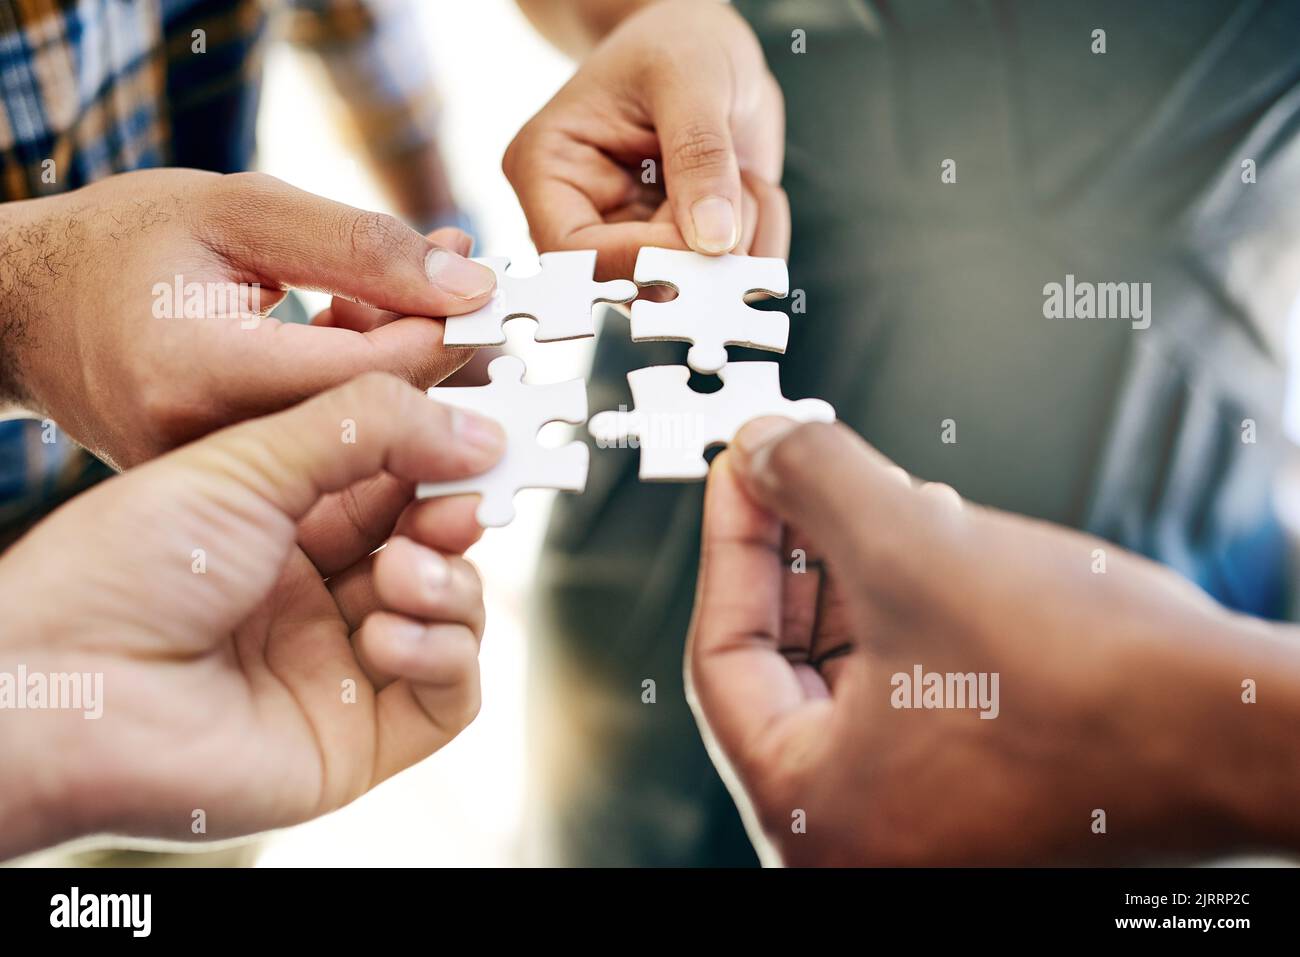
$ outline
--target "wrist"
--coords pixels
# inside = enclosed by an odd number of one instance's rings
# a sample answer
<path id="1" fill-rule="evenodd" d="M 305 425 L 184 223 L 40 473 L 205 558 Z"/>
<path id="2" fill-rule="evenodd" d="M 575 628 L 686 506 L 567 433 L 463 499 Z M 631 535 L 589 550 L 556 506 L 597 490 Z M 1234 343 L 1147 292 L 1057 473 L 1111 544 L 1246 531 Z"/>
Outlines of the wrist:
<path id="1" fill-rule="evenodd" d="M 0 640 L 0 861 L 68 840 L 79 834 L 69 762 L 78 751 L 76 742 L 94 722 L 86 719 L 102 706 L 102 678 L 96 687 L 94 676 L 70 671 L 71 666 L 49 653 L 44 644 L 55 639 L 40 617 L 42 598 L 14 585 L 12 568 L 0 561 L 0 607 L 5 608 L 5 638 Z"/>
<path id="2" fill-rule="evenodd" d="M 1135 622 L 1113 618 L 1118 652 L 1106 667 L 1113 679 L 1101 705 L 1108 729 L 1092 767 L 1093 786 L 1114 800 L 1114 810 L 1108 809 L 1110 835 L 1125 857 L 1197 859 L 1300 848 L 1300 775 L 1296 775 L 1296 736 L 1300 729 L 1300 646 L 1287 637 L 1288 628 L 1229 613 L 1207 603 Z"/>

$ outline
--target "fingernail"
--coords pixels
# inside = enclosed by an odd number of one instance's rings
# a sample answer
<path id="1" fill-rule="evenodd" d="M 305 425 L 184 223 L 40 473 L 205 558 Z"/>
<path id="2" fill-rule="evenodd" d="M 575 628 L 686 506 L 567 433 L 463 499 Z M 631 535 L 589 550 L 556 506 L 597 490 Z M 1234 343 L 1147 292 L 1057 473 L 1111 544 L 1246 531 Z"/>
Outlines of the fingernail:
<path id="1" fill-rule="evenodd" d="M 431 597 L 437 597 L 450 580 L 451 572 L 449 564 L 443 556 L 432 549 L 422 548 L 422 553 L 419 561 L 418 570 L 421 582 L 427 595 Z"/>
<path id="2" fill-rule="evenodd" d="M 489 294 L 495 286 L 495 275 L 491 269 L 460 256 L 448 249 L 437 247 L 428 252 L 425 263 L 426 275 L 435 286 L 452 296 L 463 299 L 475 299 Z"/>
<path id="3" fill-rule="evenodd" d="M 691 207 L 691 215 L 695 236 L 697 251 L 716 254 L 729 252 L 739 240 L 739 228 L 736 215 L 731 202 L 720 196 L 714 195 L 697 200 Z"/>
<path id="4" fill-rule="evenodd" d="M 460 408 L 453 408 L 453 431 L 459 440 L 491 456 L 494 460 L 504 454 L 505 444 L 505 433 L 499 424 L 490 419 Z"/>

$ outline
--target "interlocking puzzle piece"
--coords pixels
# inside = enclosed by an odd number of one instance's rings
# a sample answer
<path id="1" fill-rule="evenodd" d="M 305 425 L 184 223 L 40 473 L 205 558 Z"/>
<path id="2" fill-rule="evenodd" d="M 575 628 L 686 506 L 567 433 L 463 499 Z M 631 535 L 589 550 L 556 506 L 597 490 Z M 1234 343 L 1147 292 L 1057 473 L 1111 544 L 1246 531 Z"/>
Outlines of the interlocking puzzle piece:
<path id="1" fill-rule="evenodd" d="M 677 340 L 693 342 L 687 358 L 688 365 L 699 373 L 717 373 L 727 362 L 726 345 L 741 345 L 783 353 L 787 346 L 789 318 L 782 312 L 756 310 L 743 301 L 748 293 L 761 292 L 782 298 L 789 294 L 788 267 L 783 259 L 726 255 L 715 257 L 684 251 L 644 246 L 639 252 L 633 276 L 638 284 L 668 284 L 677 289 L 678 297 L 668 302 L 636 301 L 631 310 L 631 339 L 636 340 Z"/>
<path id="2" fill-rule="evenodd" d="M 498 422 L 506 432 L 506 451 L 495 467 L 480 475 L 461 480 L 419 484 L 417 496 L 423 498 L 478 492 L 483 496 L 475 514 L 480 526 L 497 527 L 508 524 L 514 517 L 513 495 L 524 488 L 548 488 L 581 492 L 585 487 L 589 461 L 589 449 L 577 440 L 554 449 L 538 445 L 537 434 L 544 424 L 555 421 L 582 424 L 587 416 L 586 386 L 582 379 L 537 386 L 522 383 L 526 365 L 516 357 L 506 355 L 494 359 L 488 368 L 490 385 L 475 387 L 433 388 L 427 392 L 435 400 L 477 412 Z"/>
<path id="3" fill-rule="evenodd" d="M 593 306 L 597 303 L 626 303 L 637 297 L 637 286 L 627 279 L 598 282 L 593 280 L 597 254 L 595 250 L 545 252 L 539 257 L 540 271 L 532 275 L 516 276 L 506 271 L 511 261 L 504 257 L 486 257 L 473 260 L 492 269 L 497 277 L 497 290 L 489 304 L 471 313 L 445 318 L 444 344 L 454 346 L 483 346 L 503 344 L 507 340 L 502 326 L 507 320 L 518 317 L 531 317 L 537 321 L 536 342 L 547 342 L 594 336 Z"/>
<path id="4" fill-rule="evenodd" d="M 603 411 L 592 418 L 588 428 L 601 447 L 626 446 L 630 437 L 636 436 L 641 453 L 639 475 L 642 480 L 691 481 L 705 478 L 709 469 L 703 453 L 714 445 L 728 443 L 745 423 L 766 415 L 777 415 L 803 422 L 835 420 L 835 411 L 826 401 L 811 398 L 794 401 L 784 398 L 780 392 L 779 366 L 772 362 L 732 362 L 718 370 L 724 387 L 713 393 L 697 393 L 688 386 L 690 370 L 683 366 L 650 366 L 627 373 L 635 404 L 634 410 Z"/>

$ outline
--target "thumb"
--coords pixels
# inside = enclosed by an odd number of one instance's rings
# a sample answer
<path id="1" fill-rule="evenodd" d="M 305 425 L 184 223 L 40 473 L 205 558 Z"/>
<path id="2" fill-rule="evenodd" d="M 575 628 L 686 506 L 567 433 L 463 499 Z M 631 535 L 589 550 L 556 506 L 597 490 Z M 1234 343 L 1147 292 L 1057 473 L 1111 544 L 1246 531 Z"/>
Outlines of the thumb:
<path id="1" fill-rule="evenodd" d="M 744 792 L 758 774 L 757 759 L 769 751 L 767 735 L 780 732 L 780 719 L 797 711 L 809 701 L 794 668 L 780 651 L 785 566 L 782 551 L 783 526 L 780 519 L 758 505 L 744 492 L 734 469 L 735 457 L 729 450 L 713 461 L 706 490 L 697 594 L 687 645 L 685 675 L 688 698 L 714 762 L 740 804 Z M 740 782 L 729 779 L 733 772 Z"/>
<path id="2" fill-rule="evenodd" d="M 324 494 L 337 492 L 383 471 L 409 482 L 453 480 L 479 474 L 494 465 L 504 452 L 504 433 L 494 421 L 429 399 L 424 392 L 387 373 L 368 373 L 290 409 L 231 427 L 173 453 L 175 464 L 189 465 L 206 474 L 232 478 L 297 523 Z"/>
<path id="3" fill-rule="evenodd" d="M 931 511 L 914 491 L 905 472 L 867 444 L 843 424 L 810 423 L 799 425 L 787 419 L 769 417 L 756 420 L 743 427 L 730 444 L 737 479 L 756 502 L 810 537 L 834 564 L 855 577 L 890 579 L 900 549 L 924 551 L 926 532 L 932 525 Z M 910 537 L 904 545 L 902 530 Z"/>
<path id="4" fill-rule="evenodd" d="M 348 329 L 364 333 L 400 318 L 400 314 L 366 305 L 351 299 L 335 296 L 328 308 L 311 319 L 313 325 Z M 426 235 L 437 246 L 448 249 L 463 257 L 469 256 L 472 250 L 473 241 L 470 235 L 454 227 L 443 227 Z"/>
<path id="5" fill-rule="evenodd" d="M 346 206 L 298 189 L 265 174 L 238 174 L 220 178 L 219 194 L 206 223 L 212 245 L 231 262 L 273 287 L 288 286 L 325 292 L 404 315 L 439 317 L 467 313 L 487 304 L 496 286 L 493 271 L 414 231 L 393 216 Z"/>
<path id="6" fill-rule="evenodd" d="M 652 117 L 658 135 L 664 167 L 665 186 L 676 224 L 689 247 L 698 252 L 717 256 L 735 248 L 742 234 L 742 192 L 739 168 L 726 106 L 731 97 L 719 93 L 730 85 L 725 69 L 715 68 L 708 71 L 714 76 L 677 76 L 661 82 L 653 96 Z"/>

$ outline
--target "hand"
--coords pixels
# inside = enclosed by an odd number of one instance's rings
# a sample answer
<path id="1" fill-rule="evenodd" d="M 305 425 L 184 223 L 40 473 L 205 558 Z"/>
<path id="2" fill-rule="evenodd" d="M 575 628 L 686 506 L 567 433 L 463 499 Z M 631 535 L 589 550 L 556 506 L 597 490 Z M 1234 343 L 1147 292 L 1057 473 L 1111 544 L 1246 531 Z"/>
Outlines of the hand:
<path id="1" fill-rule="evenodd" d="M 784 258 L 789 242 L 789 209 L 779 184 L 784 152 L 784 116 L 781 92 L 767 68 L 758 41 L 740 16 L 727 4 L 664 0 L 627 17 L 584 62 L 572 80 L 522 129 L 508 149 L 502 167 L 519 197 L 539 250 L 597 248 L 601 276 L 631 276 L 637 250 L 647 245 L 690 249 L 714 255 L 731 251 Z M 649 185 L 642 181 L 645 160 L 654 160 L 657 180 Z"/>
<path id="2" fill-rule="evenodd" d="M 469 358 L 469 351 L 442 348 L 442 323 L 423 318 L 465 313 L 484 305 L 495 287 L 491 271 L 463 258 L 470 240 L 457 230 L 441 231 L 426 240 L 393 218 L 332 203 L 261 174 L 219 175 L 188 170 L 157 170 L 119 175 L 72 193 L 2 207 L 8 250 L 0 261 L 0 390 L 30 413 L 51 417 L 75 439 L 118 467 L 128 467 L 225 424 L 283 408 L 367 370 L 394 371 L 421 388 L 433 385 Z M 369 325 L 307 326 L 281 323 L 265 316 L 291 286 L 326 291 L 408 317 Z"/>
<path id="3" fill-rule="evenodd" d="M 474 718 L 479 702 L 477 654 L 484 618 L 478 574 L 460 555 L 478 537 L 472 496 L 411 502 L 414 481 L 462 478 L 488 469 L 500 456 L 504 439 L 496 424 L 433 402 L 393 376 L 371 373 L 281 413 L 234 426 L 110 480 L 55 512 L 0 559 L 0 674 L 102 674 L 101 718 L 87 721 L 81 711 L 0 710 L 0 858 L 80 834 L 106 832 L 165 838 L 222 838 L 293 824 L 335 809 L 443 746 Z M 203 812 L 205 832 L 192 831 L 198 810 Z"/>
<path id="4" fill-rule="evenodd" d="M 749 425 L 712 467 L 706 503 L 701 573 L 686 662 L 689 692 L 707 743 L 767 860 L 799 864 L 976 865 L 1113 861 L 1297 844 L 1294 731 L 1300 718 L 1300 651 L 1262 625 L 1232 616 L 1169 570 L 1084 535 L 964 503 L 948 485 L 918 485 L 842 426 L 805 425 L 768 418 Z M 951 688 L 924 708 L 923 689 L 911 686 L 917 667 L 925 674 L 975 676 L 964 703 Z M 1268 710 L 1242 703 L 1242 679 L 1267 675 L 1273 703 Z M 795 548 L 807 555 L 801 574 Z M 1094 830 L 1103 810 L 1105 833 Z"/>

